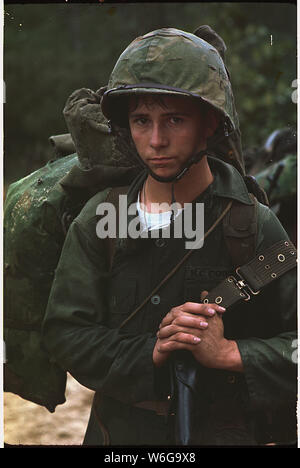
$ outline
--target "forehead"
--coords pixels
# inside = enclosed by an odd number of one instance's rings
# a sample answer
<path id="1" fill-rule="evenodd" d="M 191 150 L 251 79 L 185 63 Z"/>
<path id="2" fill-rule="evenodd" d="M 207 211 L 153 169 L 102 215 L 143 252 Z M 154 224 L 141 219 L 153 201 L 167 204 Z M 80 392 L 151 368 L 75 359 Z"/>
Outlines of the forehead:
<path id="1" fill-rule="evenodd" d="M 183 96 L 168 96 L 158 95 L 152 94 L 154 95 L 141 95 L 131 96 L 129 99 L 129 114 L 140 112 L 149 112 L 160 109 L 163 111 L 178 113 L 184 112 L 185 113 L 194 115 L 195 114 L 203 113 L 204 111 L 203 105 L 202 105 L 200 99 L 199 101 L 194 98 L 187 97 Z"/>

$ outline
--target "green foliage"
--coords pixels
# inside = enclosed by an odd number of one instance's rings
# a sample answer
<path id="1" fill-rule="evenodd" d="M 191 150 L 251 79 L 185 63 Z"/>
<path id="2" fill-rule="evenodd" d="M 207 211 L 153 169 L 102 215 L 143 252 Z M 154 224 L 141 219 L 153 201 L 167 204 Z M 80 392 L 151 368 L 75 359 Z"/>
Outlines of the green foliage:
<path id="1" fill-rule="evenodd" d="M 170 26 L 193 32 L 200 24 L 208 24 L 222 36 L 227 46 L 227 65 L 230 71 L 240 120 L 244 147 L 258 145 L 276 128 L 296 125 L 296 105 L 291 101 L 292 82 L 296 77 L 296 8 L 293 4 L 195 3 L 85 4 L 22 4 L 5 6 L 4 49 L 4 78 L 6 83 L 5 126 L 5 157 L 6 179 L 8 183 L 38 168 L 54 155 L 47 140 L 50 135 L 68 132 L 61 112 L 69 95 L 76 89 L 83 87 L 96 89 L 106 84 L 115 61 L 130 41 L 139 35 L 157 28 Z"/>
<path id="2" fill-rule="evenodd" d="M 244 139 L 249 146 L 261 143 L 273 130 L 281 126 L 296 125 L 296 107 L 290 98 L 293 91 L 291 85 L 296 76 L 296 66 L 294 45 L 290 38 L 273 34 L 271 38 L 272 29 L 262 25 L 249 24 L 244 28 L 245 37 L 244 41 L 238 41 L 230 60 L 230 69 L 234 78 L 235 95 L 240 107 L 240 122 Z"/>

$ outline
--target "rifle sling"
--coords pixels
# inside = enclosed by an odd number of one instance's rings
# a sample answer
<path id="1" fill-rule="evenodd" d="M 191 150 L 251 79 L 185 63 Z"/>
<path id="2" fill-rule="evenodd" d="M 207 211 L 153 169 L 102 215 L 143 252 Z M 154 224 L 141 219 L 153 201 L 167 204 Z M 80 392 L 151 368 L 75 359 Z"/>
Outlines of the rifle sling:
<path id="1" fill-rule="evenodd" d="M 208 294 L 202 302 L 205 303 L 215 303 L 223 307 L 227 308 L 241 300 L 249 301 L 254 296 L 260 293 L 261 289 L 280 277 L 285 273 L 296 266 L 297 262 L 296 255 L 296 249 L 291 241 L 283 240 L 274 244 L 262 253 L 256 255 L 253 259 L 243 266 L 236 268 L 234 274 L 230 275 L 211 291 Z"/>

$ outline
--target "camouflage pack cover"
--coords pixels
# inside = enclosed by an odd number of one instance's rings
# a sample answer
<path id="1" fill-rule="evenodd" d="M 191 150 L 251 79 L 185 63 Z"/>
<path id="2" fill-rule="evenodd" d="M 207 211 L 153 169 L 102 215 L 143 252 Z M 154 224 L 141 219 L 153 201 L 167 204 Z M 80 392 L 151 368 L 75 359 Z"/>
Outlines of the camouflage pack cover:
<path id="1" fill-rule="evenodd" d="M 6 361 L 5 365 L 4 390 L 15 393 L 24 398 L 44 406 L 50 411 L 54 411 L 56 405 L 64 402 L 66 375 L 55 363 L 49 361 L 49 357 L 41 346 L 40 327 L 43 319 L 54 274 L 64 240 L 64 235 L 60 215 L 65 211 L 66 195 L 58 182 L 78 161 L 77 155 L 71 155 L 47 165 L 10 186 L 6 198 L 4 209 L 4 257 L 5 261 L 4 284 L 4 336 Z"/>

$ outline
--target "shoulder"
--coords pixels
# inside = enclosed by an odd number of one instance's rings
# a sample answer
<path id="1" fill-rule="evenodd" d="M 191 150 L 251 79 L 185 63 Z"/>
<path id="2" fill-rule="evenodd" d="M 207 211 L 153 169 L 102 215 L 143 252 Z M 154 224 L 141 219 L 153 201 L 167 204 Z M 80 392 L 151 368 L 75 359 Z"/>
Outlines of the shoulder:
<path id="1" fill-rule="evenodd" d="M 84 206 L 79 214 L 74 221 L 81 226 L 85 226 L 90 224 L 100 218 L 96 214 L 98 206 L 106 200 L 111 188 L 106 188 L 105 190 L 101 191 L 96 194 L 90 199 L 88 201 Z"/>
<path id="2" fill-rule="evenodd" d="M 281 240 L 289 240 L 289 237 L 279 220 L 273 211 L 268 207 L 258 202 L 257 203 L 257 252 L 261 251 L 267 248 L 273 244 Z"/>
<path id="3" fill-rule="evenodd" d="M 104 190 L 97 193 L 92 197 L 88 200 L 80 212 L 77 216 L 72 222 L 68 231 L 67 238 L 69 242 L 79 242 L 88 243 L 99 247 L 100 240 L 97 236 L 96 229 L 97 223 L 99 220 L 99 215 L 97 215 L 97 207 L 106 200 L 109 192 L 112 189 L 108 188 Z"/>

